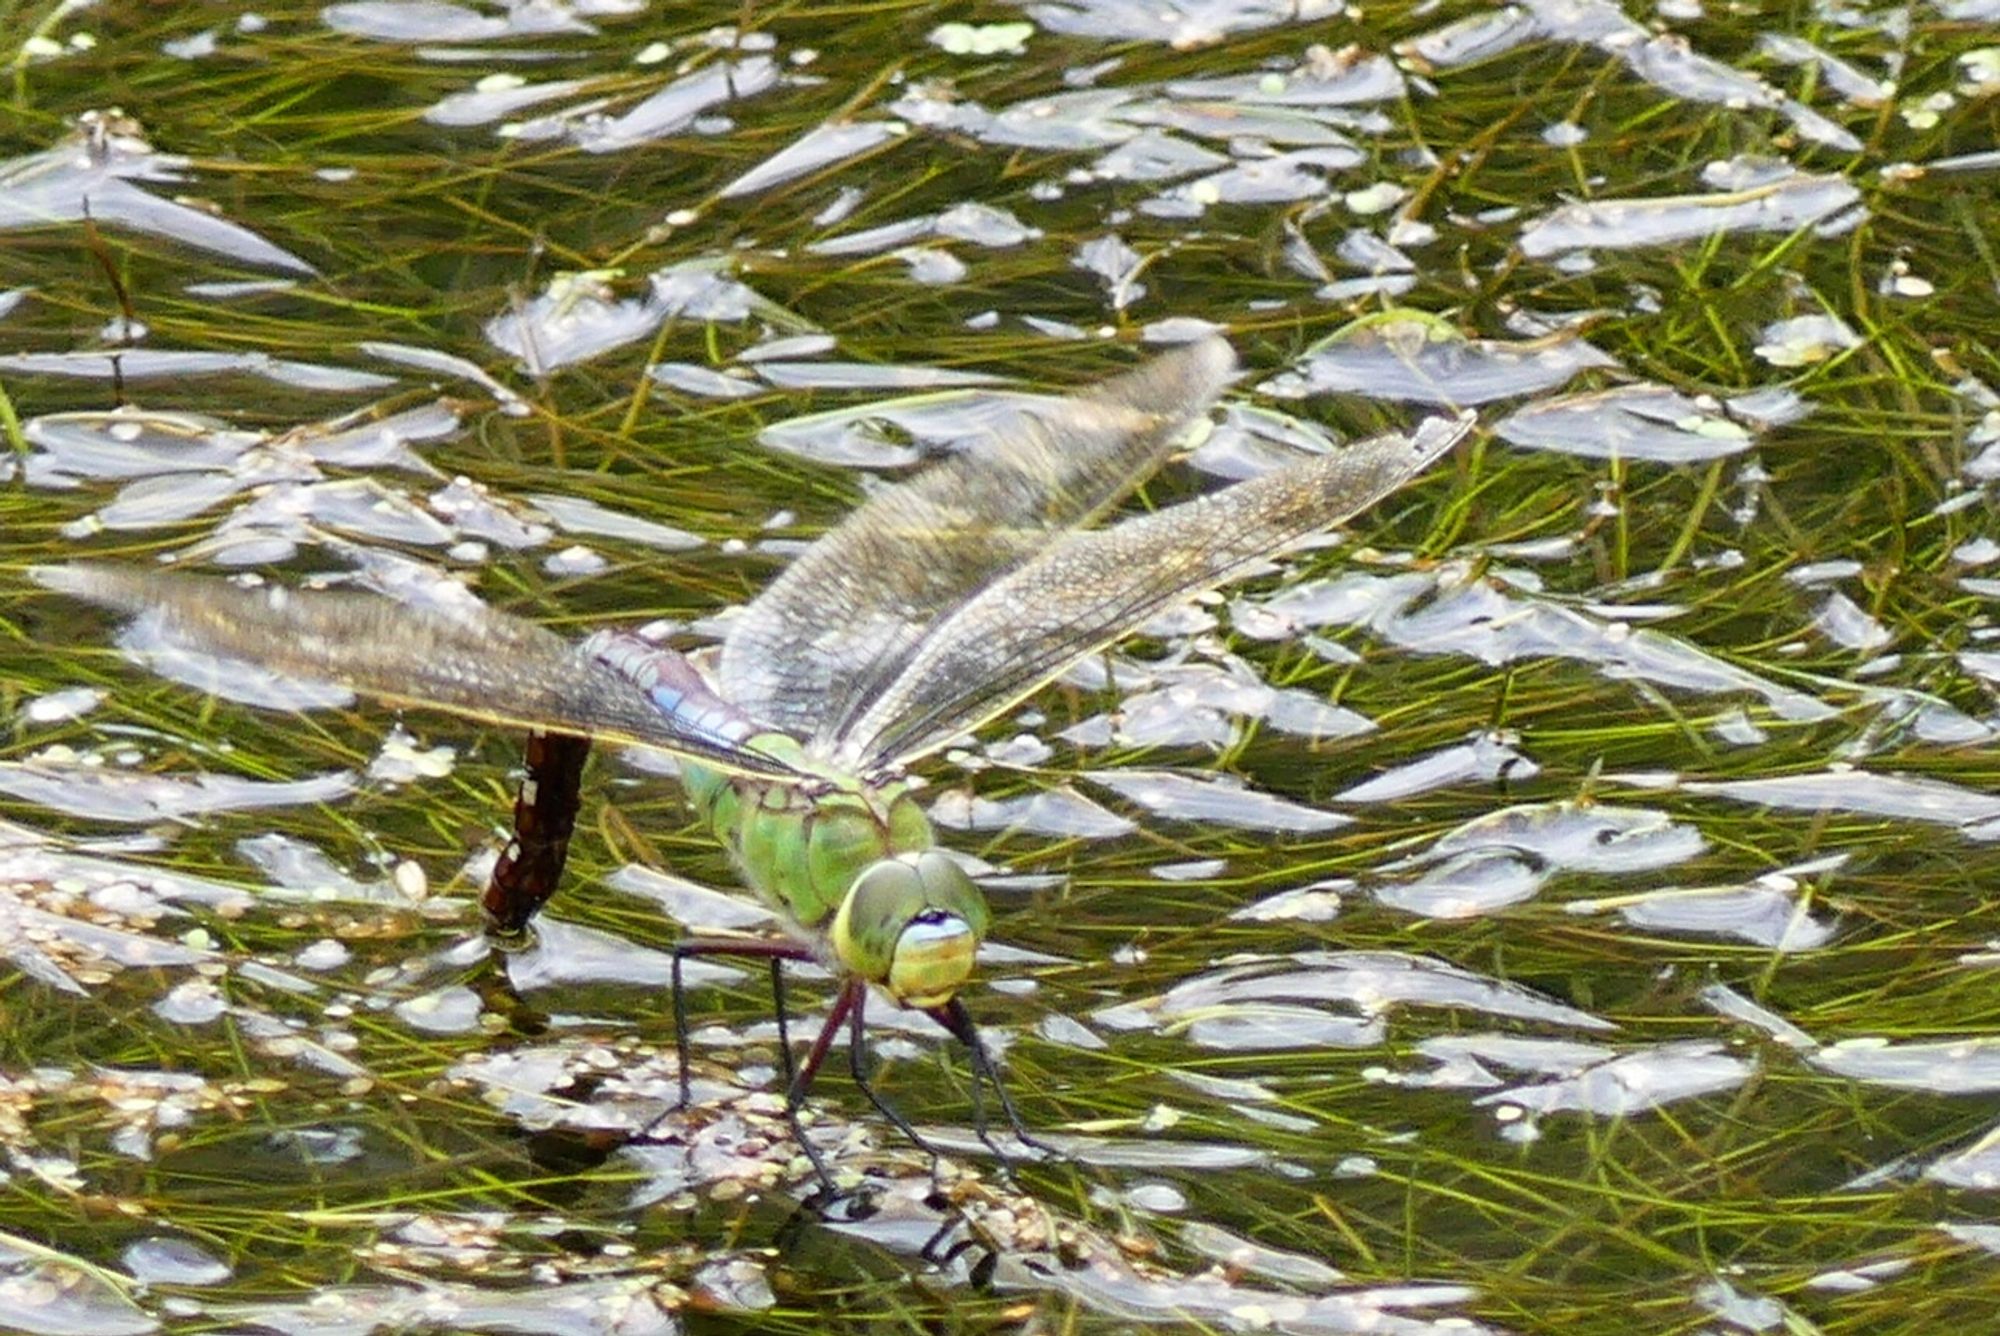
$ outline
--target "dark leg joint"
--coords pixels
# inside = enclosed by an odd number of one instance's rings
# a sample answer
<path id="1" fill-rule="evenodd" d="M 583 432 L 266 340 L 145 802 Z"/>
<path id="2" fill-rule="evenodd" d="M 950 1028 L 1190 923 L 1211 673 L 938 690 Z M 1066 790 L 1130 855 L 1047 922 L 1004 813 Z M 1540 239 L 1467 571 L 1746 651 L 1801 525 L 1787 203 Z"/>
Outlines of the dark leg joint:
<path id="1" fill-rule="evenodd" d="M 1060 1159 L 1061 1151 L 1028 1131 L 962 999 L 953 998 L 949 1003 L 928 1010 L 928 1014 L 964 1045 L 968 1052 L 973 1072 L 972 1093 L 975 1134 L 996 1156 L 1004 1170 L 1009 1158 L 991 1139 L 986 1125 L 981 1083 L 991 1085 L 1014 1136 L 1021 1144 L 1039 1152 L 1043 1158 Z"/>

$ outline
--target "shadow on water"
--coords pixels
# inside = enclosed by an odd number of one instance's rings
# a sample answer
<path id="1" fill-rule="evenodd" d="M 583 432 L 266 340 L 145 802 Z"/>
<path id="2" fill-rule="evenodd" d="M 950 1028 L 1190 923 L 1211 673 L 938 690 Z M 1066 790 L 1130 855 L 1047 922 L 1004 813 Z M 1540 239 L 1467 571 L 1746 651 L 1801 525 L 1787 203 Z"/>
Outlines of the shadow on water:
<path id="1" fill-rule="evenodd" d="M 1319 0 L 749 9 L 718 18 L 624 0 L 454 6 L 367 0 L 316 7 L 3 4 L 9 117 L 0 117 L 0 1211 L 0 1328 L 44 1333 L 942 1329 L 1628 1332 L 1984 1330 L 2000 1283 L 1996 843 L 1993 481 L 2000 476 L 1995 12 L 1972 1 L 1753 15 L 1690 3 L 1337 8 Z M 565 890 L 525 949 L 493 953 L 477 914 L 517 780 L 518 737 L 203 658 L 36 587 L 29 566 L 86 558 L 341 579 L 413 602 L 477 595 L 570 636 L 613 623 L 696 646 L 871 490 L 1066 389 L 1217 328 L 1247 367 L 1191 450 L 1132 503 L 1149 509 L 1441 411 L 1476 410 L 1476 440 L 1330 541 L 1166 614 L 920 769 L 932 818 L 998 911 L 969 1004 L 1054 1161 L 999 1165 L 974 1134 L 967 1067 L 922 1014 L 870 1006 L 878 1086 L 944 1154 L 935 1169 L 832 1066 L 806 1130 L 852 1197 L 824 1205 L 783 1117 L 780 1056 L 761 971 L 694 961 L 694 1104 L 683 1111 L 666 994 L 675 935 L 768 929 L 656 754 L 597 760 Z M 805 968 L 791 1033 L 808 1034 L 834 989 Z"/>

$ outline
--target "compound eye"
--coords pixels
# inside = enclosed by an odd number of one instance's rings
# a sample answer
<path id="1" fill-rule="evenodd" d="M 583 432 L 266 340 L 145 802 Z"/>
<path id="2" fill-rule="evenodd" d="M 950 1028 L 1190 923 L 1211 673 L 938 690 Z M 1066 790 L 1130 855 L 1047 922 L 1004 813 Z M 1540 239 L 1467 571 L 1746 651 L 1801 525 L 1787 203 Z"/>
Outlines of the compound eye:
<path id="1" fill-rule="evenodd" d="M 988 917 L 984 900 L 958 863 L 939 851 L 925 850 L 876 861 L 857 876 L 832 924 L 832 946 L 841 963 L 852 972 L 881 987 L 907 1007 L 932 1007 L 948 1002 L 970 976 Z"/>

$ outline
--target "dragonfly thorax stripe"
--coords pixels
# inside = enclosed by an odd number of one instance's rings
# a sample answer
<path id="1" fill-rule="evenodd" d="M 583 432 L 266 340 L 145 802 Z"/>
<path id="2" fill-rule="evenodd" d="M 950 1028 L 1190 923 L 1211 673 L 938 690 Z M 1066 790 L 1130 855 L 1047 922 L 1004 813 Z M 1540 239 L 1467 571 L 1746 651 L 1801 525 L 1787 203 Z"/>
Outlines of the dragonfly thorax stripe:
<path id="1" fill-rule="evenodd" d="M 683 764 L 683 779 L 693 803 L 731 854 L 746 882 L 786 921 L 811 933 L 830 920 L 860 873 L 879 860 L 932 847 L 933 839 L 928 818 L 903 781 L 875 784 L 857 780 L 804 783 L 726 775 L 695 765 Z"/>

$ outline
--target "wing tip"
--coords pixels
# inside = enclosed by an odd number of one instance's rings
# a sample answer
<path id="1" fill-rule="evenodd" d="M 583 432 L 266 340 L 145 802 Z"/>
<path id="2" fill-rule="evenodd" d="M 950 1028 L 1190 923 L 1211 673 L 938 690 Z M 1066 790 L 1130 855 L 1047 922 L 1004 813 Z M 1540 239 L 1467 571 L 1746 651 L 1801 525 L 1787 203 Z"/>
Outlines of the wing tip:
<path id="1" fill-rule="evenodd" d="M 146 575 L 114 565 L 90 562 L 79 562 L 60 565 L 37 564 L 27 568 L 25 574 L 30 580 L 46 589 L 88 602 L 123 610 L 135 611 L 144 606 Z"/>
<path id="2" fill-rule="evenodd" d="M 1220 331 L 1214 331 L 1160 355 L 1159 361 L 1177 357 L 1190 363 L 1195 369 L 1196 376 L 1203 380 L 1225 383 L 1238 372 L 1238 359 L 1234 347 Z"/>
<path id="3" fill-rule="evenodd" d="M 1178 420 L 1186 420 L 1205 412 L 1238 375 L 1238 360 L 1233 346 L 1220 333 L 1212 333 L 1161 353 L 1135 368 L 1100 383 L 1091 396 L 1102 402 L 1118 404 Z"/>
<path id="4" fill-rule="evenodd" d="M 1408 438 L 1421 462 L 1420 467 L 1433 461 L 1466 439 L 1478 424 L 1478 414 L 1468 407 L 1451 416 L 1432 416 L 1420 421 L 1410 432 Z"/>

